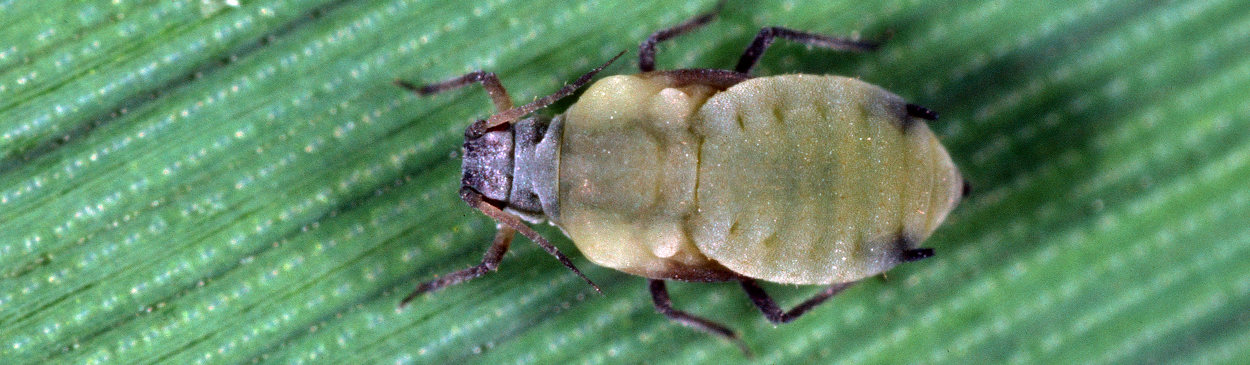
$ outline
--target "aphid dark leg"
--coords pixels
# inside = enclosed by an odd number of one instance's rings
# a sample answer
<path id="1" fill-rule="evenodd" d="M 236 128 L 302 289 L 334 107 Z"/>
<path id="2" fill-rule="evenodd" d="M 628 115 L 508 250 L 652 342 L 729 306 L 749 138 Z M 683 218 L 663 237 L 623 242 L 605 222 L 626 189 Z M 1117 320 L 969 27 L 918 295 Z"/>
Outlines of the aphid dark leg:
<path id="1" fill-rule="evenodd" d="M 972 190 L 972 186 L 965 180 L 962 186 L 961 197 L 965 197 L 965 198 L 971 194 Z"/>
<path id="2" fill-rule="evenodd" d="M 913 117 L 931 121 L 938 119 L 938 114 L 931 110 L 921 106 L 914 104 L 906 104 L 906 108 L 907 114 Z"/>
<path id="3" fill-rule="evenodd" d="M 715 18 L 726 2 L 722 0 L 710 11 L 699 15 L 675 26 L 657 31 L 652 34 L 640 44 L 639 51 L 639 68 L 641 72 L 655 71 L 655 45 L 659 42 L 664 41 L 693 30 L 709 22 Z"/>
<path id="4" fill-rule="evenodd" d="M 421 294 L 438 290 L 448 286 L 455 285 L 481 276 L 490 271 L 496 270 L 502 258 L 507 251 L 515 234 L 516 230 L 506 226 L 500 226 L 491 246 L 486 252 L 481 263 L 472 267 L 451 273 L 440 278 L 420 284 L 414 291 L 400 302 L 400 307 L 406 306 L 407 303 Z"/>
<path id="5" fill-rule="evenodd" d="M 745 343 L 730 329 L 712 321 L 677 310 L 672 307 L 670 297 L 664 280 L 649 279 L 649 288 L 656 310 L 670 319 L 674 321 L 701 331 L 727 339 L 740 348 L 743 353 L 750 357 L 752 353 Z"/>
<path id="6" fill-rule="evenodd" d="M 558 260 L 564 266 L 583 279 L 598 292 L 603 293 L 596 285 L 573 265 L 571 261 L 553 245 L 514 215 L 507 213 L 484 200 L 481 194 L 466 187 L 461 189 L 461 197 L 465 202 L 509 228 L 514 229 L 528 238 Z"/>
<path id="7" fill-rule="evenodd" d="M 813 46 L 829 49 L 851 51 L 869 51 L 875 49 L 878 45 L 874 43 L 842 37 L 836 37 L 798 31 L 780 27 L 767 27 L 761 29 L 754 40 L 743 53 L 735 70 L 741 73 L 748 73 L 753 66 L 757 64 L 767 48 L 771 45 L 774 39 L 778 37 Z"/>
<path id="8" fill-rule="evenodd" d="M 740 284 L 750 299 L 769 321 L 775 324 L 789 323 L 816 306 L 823 303 L 834 295 L 856 283 L 854 282 L 842 283 L 830 285 L 826 289 L 795 307 L 788 312 L 783 312 L 771 297 L 753 280 L 743 280 Z"/>
<path id="9" fill-rule="evenodd" d="M 496 74 L 479 70 L 459 77 L 432 84 L 418 86 L 402 80 L 394 80 L 395 84 L 423 96 L 427 96 L 477 83 L 481 83 L 483 87 L 495 105 L 497 112 L 502 112 L 513 108 L 513 103 L 510 96 L 502 85 Z"/>

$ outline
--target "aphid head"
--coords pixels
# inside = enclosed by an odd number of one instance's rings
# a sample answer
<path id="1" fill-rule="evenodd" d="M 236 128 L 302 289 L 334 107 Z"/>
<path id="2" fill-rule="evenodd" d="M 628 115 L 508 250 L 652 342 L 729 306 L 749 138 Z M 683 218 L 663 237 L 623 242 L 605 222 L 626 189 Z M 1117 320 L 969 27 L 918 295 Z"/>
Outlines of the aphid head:
<path id="1" fill-rule="evenodd" d="M 484 200 L 532 222 L 541 221 L 545 212 L 542 198 L 554 199 L 556 174 L 555 169 L 558 152 L 559 128 L 550 128 L 552 119 L 544 116 L 532 116 L 513 123 L 505 123 L 480 133 L 472 129 L 466 130 L 463 148 L 462 177 L 462 187 L 478 192 Z"/>
<path id="2" fill-rule="evenodd" d="M 483 131 L 478 131 L 471 127 L 466 129 L 464 143 L 462 149 L 463 154 L 462 169 L 462 187 L 471 189 L 478 192 L 488 201 L 506 202 L 511 188 L 513 172 L 513 152 L 514 148 L 512 124 L 508 123 Z M 481 120 L 473 126 L 481 125 Z"/>

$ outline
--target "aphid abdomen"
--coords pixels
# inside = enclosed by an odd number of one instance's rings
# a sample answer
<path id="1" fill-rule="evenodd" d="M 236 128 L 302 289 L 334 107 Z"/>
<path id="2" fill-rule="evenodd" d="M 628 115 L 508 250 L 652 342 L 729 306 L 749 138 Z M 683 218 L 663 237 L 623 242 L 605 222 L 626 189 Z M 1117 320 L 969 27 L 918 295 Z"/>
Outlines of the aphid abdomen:
<path id="1" fill-rule="evenodd" d="M 702 139 L 696 199 L 699 211 L 690 219 L 691 236 L 702 253 L 737 273 L 770 281 L 797 284 L 825 284 L 854 281 L 887 270 L 902 261 L 902 252 L 926 238 L 957 202 L 962 181 L 947 154 L 924 124 L 911 119 L 901 98 L 878 87 L 856 80 L 837 76 L 789 75 L 750 79 L 712 97 L 700 108 L 695 129 Z"/>

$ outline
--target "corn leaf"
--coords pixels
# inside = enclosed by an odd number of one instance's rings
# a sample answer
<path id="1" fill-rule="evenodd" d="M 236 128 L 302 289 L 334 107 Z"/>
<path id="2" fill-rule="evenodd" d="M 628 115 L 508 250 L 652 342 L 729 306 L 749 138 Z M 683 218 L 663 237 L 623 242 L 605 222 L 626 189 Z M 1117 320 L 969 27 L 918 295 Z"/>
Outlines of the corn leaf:
<path id="1" fill-rule="evenodd" d="M 623 50 L 629 52 L 603 74 L 635 73 L 634 47 L 649 34 L 714 7 L 713 0 L 616 2 L 605 1 L 235 0 L 0 2 L 0 182 L 0 364 L 447 363 L 532 364 L 595 363 L 1246 363 L 1250 358 L 1250 165 L 1250 4 L 1234 0 L 1128 1 L 729 1 L 716 23 L 659 46 L 659 68 L 729 68 L 760 27 L 776 25 L 822 33 L 886 40 L 877 52 L 847 54 L 777 41 L 753 73 L 838 73 L 875 83 L 942 114 L 932 125 L 975 190 L 926 244 L 938 254 L 857 285 L 791 324 L 773 326 L 763 319 L 734 284 L 671 284 L 675 306 L 734 327 L 757 354 L 750 361 L 730 343 L 672 323 L 654 311 L 642 279 L 589 264 L 554 227 L 540 227 L 605 292 L 599 295 L 538 248 L 519 238 L 496 273 L 397 305 L 419 282 L 478 263 L 494 232 L 494 223 L 459 201 L 459 148 L 466 125 L 491 113 L 492 105 L 478 86 L 422 98 L 392 85 L 394 79 L 429 83 L 480 69 L 496 72 L 518 103 L 546 95 Z M 820 288 L 767 286 L 788 308 Z"/>

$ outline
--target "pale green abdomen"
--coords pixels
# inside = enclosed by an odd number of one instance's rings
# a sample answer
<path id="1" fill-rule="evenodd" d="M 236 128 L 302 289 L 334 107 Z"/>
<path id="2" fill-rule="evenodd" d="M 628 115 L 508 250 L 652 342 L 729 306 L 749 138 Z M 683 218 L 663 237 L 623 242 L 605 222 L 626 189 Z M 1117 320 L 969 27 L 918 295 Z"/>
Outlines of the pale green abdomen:
<path id="1" fill-rule="evenodd" d="M 722 280 L 738 275 L 783 283 L 810 284 L 851 281 L 886 270 L 899 262 L 900 242 L 919 243 L 932 232 L 957 201 L 962 181 L 947 155 L 924 123 L 908 121 L 902 99 L 877 87 L 851 79 L 833 76 L 790 75 L 750 79 L 721 92 L 702 85 L 668 89 L 673 80 L 635 75 L 610 77 L 594 84 L 565 116 L 559 163 L 559 211 L 551 215 L 587 257 L 601 265 L 646 277 L 691 280 Z"/>
<path id="2" fill-rule="evenodd" d="M 870 84 L 835 76 L 788 75 L 748 80 L 710 99 L 698 114 L 698 134 L 703 138 L 698 171 L 697 201 L 700 208 L 690 223 L 692 239 L 704 254 L 738 273 L 781 283 L 810 284 L 852 281 L 884 271 L 899 263 L 901 251 L 926 239 L 958 201 L 962 180 L 946 153 L 923 122 L 909 120 L 902 98 Z"/>

